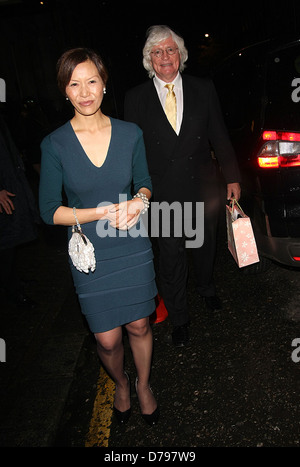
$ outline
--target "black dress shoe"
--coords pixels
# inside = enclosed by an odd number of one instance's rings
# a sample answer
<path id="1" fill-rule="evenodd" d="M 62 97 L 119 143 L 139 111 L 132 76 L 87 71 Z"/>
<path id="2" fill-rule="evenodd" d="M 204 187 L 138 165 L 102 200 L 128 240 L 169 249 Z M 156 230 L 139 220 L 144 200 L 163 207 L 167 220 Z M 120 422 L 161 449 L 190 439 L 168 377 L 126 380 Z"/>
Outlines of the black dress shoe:
<path id="1" fill-rule="evenodd" d="M 153 426 L 157 424 L 159 419 L 159 408 L 157 405 L 157 407 L 152 414 L 142 414 L 142 416 L 145 421 L 149 426 Z"/>
<path id="2" fill-rule="evenodd" d="M 175 347 L 181 347 L 186 346 L 189 340 L 189 331 L 188 326 L 189 325 L 185 324 L 183 325 L 174 327 L 174 329 L 172 333 L 172 341 Z"/>
<path id="3" fill-rule="evenodd" d="M 131 408 L 130 408 L 127 410 L 122 412 L 120 411 L 114 406 L 113 408 L 113 412 L 117 420 L 120 425 L 125 425 L 128 421 L 130 417 L 131 413 Z"/>
<path id="4" fill-rule="evenodd" d="M 131 413 L 131 407 L 125 411 L 122 411 L 118 410 L 114 405 L 113 408 L 113 412 L 117 420 L 120 425 L 125 425 L 128 421 L 130 417 Z M 125 371 L 124 373 L 128 379 L 129 386 L 130 384 L 130 380 L 128 375 Z"/>
<path id="5" fill-rule="evenodd" d="M 160 413 L 159 406 L 157 406 L 155 410 L 150 414 L 145 414 L 141 413 L 142 417 L 146 423 L 150 426 L 153 426 L 157 424 L 158 422 Z M 138 382 L 138 378 L 136 378 L 135 382 L 135 386 L 137 395 L 138 395 L 137 388 Z M 152 394 L 152 390 L 150 386 L 149 387 L 149 388 Z"/>
<path id="6" fill-rule="evenodd" d="M 205 302 L 207 307 L 211 310 L 214 311 L 222 309 L 222 304 L 220 299 L 215 295 L 214 296 L 204 297 Z"/>

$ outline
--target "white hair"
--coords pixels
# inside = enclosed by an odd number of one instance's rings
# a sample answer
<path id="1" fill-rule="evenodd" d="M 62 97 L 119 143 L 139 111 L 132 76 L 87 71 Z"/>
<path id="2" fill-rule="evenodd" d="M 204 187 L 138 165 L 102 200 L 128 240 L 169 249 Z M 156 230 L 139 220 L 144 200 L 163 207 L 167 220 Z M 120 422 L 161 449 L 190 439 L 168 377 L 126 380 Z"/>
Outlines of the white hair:
<path id="1" fill-rule="evenodd" d="M 188 52 L 185 46 L 183 38 L 178 35 L 167 26 L 163 25 L 158 25 L 152 26 L 147 30 L 147 39 L 143 49 L 143 66 L 148 72 L 149 77 L 152 78 L 155 74 L 152 63 L 151 56 L 151 51 L 153 47 L 159 44 L 159 42 L 163 41 L 167 39 L 171 36 L 175 43 L 177 44 L 180 56 L 180 61 L 179 72 L 183 71 L 186 66 L 185 63 L 188 58 Z"/>

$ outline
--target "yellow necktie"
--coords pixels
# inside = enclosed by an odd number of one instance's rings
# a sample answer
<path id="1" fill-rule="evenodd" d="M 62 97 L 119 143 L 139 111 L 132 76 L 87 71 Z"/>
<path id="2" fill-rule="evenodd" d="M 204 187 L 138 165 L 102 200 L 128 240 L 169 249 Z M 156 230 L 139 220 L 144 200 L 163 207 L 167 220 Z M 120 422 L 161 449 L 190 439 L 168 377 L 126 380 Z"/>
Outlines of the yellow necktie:
<path id="1" fill-rule="evenodd" d="M 176 103 L 176 98 L 175 94 L 173 90 L 174 86 L 174 84 L 168 84 L 164 86 L 168 89 L 168 93 L 166 97 L 165 108 L 165 112 L 170 123 L 175 131 L 176 131 L 177 112 Z"/>

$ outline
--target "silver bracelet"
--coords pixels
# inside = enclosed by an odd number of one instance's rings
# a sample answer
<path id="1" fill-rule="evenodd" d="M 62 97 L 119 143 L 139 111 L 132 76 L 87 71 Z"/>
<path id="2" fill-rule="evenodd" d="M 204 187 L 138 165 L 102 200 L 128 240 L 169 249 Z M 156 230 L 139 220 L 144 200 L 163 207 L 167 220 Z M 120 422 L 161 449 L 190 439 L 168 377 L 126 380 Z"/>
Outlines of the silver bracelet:
<path id="1" fill-rule="evenodd" d="M 133 196 L 133 200 L 134 198 L 138 198 L 142 199 L 142 200 L 144 204 L 144 208 L 141 212 L 141 214 L 144 214 L 148 209 L 150 205 L 150 203 L 147 197 L 144 193 L 139 192 Z"/>

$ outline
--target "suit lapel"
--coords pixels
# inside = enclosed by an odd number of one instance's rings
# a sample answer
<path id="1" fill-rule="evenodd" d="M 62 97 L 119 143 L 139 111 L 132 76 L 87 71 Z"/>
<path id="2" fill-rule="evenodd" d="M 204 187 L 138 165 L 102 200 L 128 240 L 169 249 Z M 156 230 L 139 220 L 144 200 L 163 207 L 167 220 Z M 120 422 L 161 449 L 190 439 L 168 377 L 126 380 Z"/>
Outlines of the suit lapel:
<path id="1" fill-rule="evenodd" d="M 182 76 L 183 99 L 183 116 L 180 131 L 178 136 L 180 137 L 184 135 L 188 127 L 189 122 L 191 113 L 190 111 L 192 107 L 192 103 L 193 95 L 189 87 L 186 82 L 185 77 L 183 74 Z"/>

